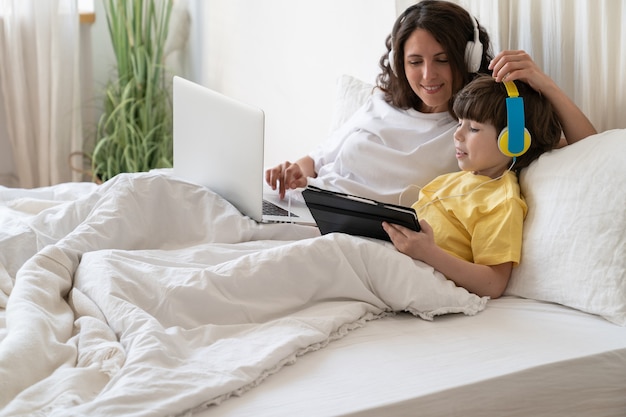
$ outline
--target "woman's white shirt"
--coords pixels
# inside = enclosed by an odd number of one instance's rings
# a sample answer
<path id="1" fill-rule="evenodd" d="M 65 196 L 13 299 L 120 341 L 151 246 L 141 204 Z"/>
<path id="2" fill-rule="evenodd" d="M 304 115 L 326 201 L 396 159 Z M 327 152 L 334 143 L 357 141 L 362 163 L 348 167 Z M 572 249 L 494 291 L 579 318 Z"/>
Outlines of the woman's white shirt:
<path id="1" fill-rule="evenodd" d="M 404 110 L 393 107 L 384 100 L 382 92 L 377 91 L 367 101 L 344 125 L 335 131 L 327 141 L 316 148 L 308 155 L 315 161 L 316 178 L 309 178 L 309 184 L 328 189 L 361 196 L 388 203 L 399 204 L 401 192 L 411 186 L 422 186 L 441 174 L 457 171 L 458 167 L 455 155 L 453 136 L 458 122 L 448 113 L 422 113 L 412 109 Z"/>

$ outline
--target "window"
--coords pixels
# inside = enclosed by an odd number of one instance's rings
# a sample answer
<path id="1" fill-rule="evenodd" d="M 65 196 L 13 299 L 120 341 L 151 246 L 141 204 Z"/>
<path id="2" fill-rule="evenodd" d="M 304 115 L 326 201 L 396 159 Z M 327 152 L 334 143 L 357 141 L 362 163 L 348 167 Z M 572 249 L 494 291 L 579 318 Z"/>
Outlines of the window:
<path id="1" fill-rule="evenodd" d="M 80 23 L 90 24 L 95 22 L 95 9 L 94 0 L 78 0 L 78 9 L 80 17 Z"/>

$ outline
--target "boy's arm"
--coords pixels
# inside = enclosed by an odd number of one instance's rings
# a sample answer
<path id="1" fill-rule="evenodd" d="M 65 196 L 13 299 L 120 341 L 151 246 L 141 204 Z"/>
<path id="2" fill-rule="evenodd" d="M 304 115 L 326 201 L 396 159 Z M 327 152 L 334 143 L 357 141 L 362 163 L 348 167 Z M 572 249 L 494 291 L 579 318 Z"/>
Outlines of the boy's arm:
<path id="1" fill-rule="evenodd" d="M 432 229 L 426 221 L 422 220 L 420 224 L 422 232 L 415 232 L 402 226 L 383 223 L 383 227 L 390 237 L 395 247 L 401 252 L 417 260 L 425 262 L 443 274 L 457 285 L 465 288 L 470 292 L 480 296 L 488 296 L 494 299 L 502 295 L 508 283 L 512 271 L 513 263 L 509 262 L 497 265 L 480 265 L 456 257 L 443 250 L 435 243 Z"/>

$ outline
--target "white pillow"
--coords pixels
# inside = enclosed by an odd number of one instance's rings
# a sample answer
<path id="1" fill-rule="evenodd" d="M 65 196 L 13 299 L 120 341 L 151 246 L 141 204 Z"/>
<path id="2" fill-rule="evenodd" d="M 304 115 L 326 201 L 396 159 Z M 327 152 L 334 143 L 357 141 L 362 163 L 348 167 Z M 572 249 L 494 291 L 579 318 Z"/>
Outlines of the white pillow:
<path id="1" fill-rule="evenodd" d="M 616 324 L 626 327 L 626 128 L 600 133 L 575 144 L 543 155 L 523 172 L 520 178 L 520 186 L 530 209 L 525 221 L 521 263 L 514 271 L 505 294 L 558 303 L 593 314 L 597 314 Z"/>
<path id="2" fill-rule="evenodd" d="M 336 91 L 332 119 L 330 125 L 330 133 L 343 125 L 354 113 L 357 109 L 361 107 L 372 93 L 374 86 L 361 80 L 349 75 L 342 75 L 337 81 Z"/>

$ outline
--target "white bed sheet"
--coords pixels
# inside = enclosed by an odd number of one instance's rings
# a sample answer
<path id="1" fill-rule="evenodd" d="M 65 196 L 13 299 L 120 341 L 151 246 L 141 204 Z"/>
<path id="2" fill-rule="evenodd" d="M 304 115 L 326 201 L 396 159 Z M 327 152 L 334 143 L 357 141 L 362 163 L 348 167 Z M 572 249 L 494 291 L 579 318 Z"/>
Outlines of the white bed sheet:
<path id="1" fill-rule="evenodd" d="M 614 417 L 626 415 L 626 328 L 615 325 L 601 318 L 558 305 L 513 297 L 505 297 L 488 303 L 486 310 L 471 318 L 459 315 L 440 317 L 429 323 L 404 314 L 377 320 L 318 351 L 305 356 L 244 395 L 193 415 L 198 417 L 293 416 L 456 416 L 575 416 Z"/>

